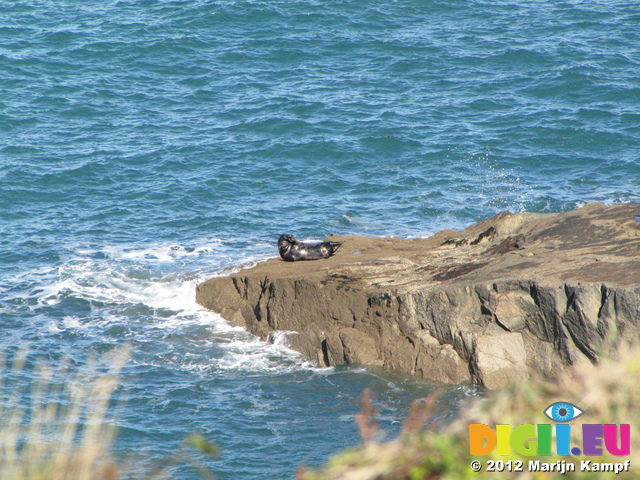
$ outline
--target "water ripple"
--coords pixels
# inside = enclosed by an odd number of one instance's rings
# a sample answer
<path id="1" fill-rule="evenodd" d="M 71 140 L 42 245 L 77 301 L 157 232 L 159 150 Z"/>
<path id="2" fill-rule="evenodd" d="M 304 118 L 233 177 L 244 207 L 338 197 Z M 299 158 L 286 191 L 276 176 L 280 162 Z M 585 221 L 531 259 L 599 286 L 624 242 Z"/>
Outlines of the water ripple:
<path id="1" fill-rule="evenodd" d="M 0 331 L 7 346 L 27 337 L 51 352 L 77 341 L 89 351 L 105 349 L 129 338 L 151 353 L 132 369 L 148 376 L 144 385 L 130 384 L 134 406 L 174 415 L 178 420 L 166 429 L 129 412 L 124 420 L 130 435 L 171 435 L 189 425 L 193 414 L 238 396 L 230 410 L 269 420 L 255 436 L 232 437 L 245 426 L 230 418 L 206 418 L 199 424 L 229 444 L 250 447 L 288 445 L 276 455 L 288 458 L 301 438 L 313 438 L 313 429 L 300 424 L 289 438 L 279 418 L 291 418 L 284 410 L 309 404 L 286 399 L 303 395 L 288 384 L 308 383 L 318 409 L 333 402 L 340 374 L 329 377 L 317 372 L 301 380 L 298 360 L 267 349 L 251 357 L 252 340 L 216 334 L 197 321 L 201 313 L 163 303 L 153 292 L 192 287 L 193 278 L 237 267 L 239 261 L 274 252 L 274 241 L 284 229 L 312 239 L 335 234 L 425 236 L 443 228 L 461 228 L 503 210 L 551 212 L 572 209 L 589 201 L 640 202 L 640 104 L 638 8 L 628 1 L 549 2 L 457 0 L 355 3 L 293 0 L 156 2 L 125 0 L 106 2 L 5 2 L 0 4 L 0 319 L 10 326 Z M 222 478 L 286 478 L 276 465 L 265 474 L 233 455 L 222 468 Z M 254 360 L 284 371 L 283 377 L 250 380 Z M 369 381 L 349 373 L 339 391 L 345 398 Z M 271 393 L 254 393 L 276 382 L 281 393 L 280 404 Z M 170 333 L 162 326 L 174 319 L 176 329 Z M 195 383 L 193 374 L 212 377 Z M 190 380 L 196 394 L 183 390 Z M 341 406 L 347 419 L 349 398 Z M 324 423 L 322 413 L 310 423 Z"/>

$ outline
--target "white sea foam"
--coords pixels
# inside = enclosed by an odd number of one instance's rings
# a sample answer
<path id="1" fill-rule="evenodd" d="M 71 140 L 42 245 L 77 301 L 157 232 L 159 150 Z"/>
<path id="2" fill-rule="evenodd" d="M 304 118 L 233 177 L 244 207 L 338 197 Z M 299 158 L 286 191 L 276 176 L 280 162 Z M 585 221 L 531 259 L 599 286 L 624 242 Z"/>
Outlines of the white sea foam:
<path id="1" fill-rule="evenodd" d="M 47 321 L 43 328 L 43 334 L 73 333 L 113 341 L 113 335 L 121 335 L 123 340 L 132 339 L 140 343 L 165 342 L 167 357 L 157 360 L 148 357 L 145 362 L 173 361 L 179 368 L 208 373 L 214 371 L 232 373 L 278 373 L 317 368 L 314 364 L 289 348 L 286 339 L 293 332 L 276 332 L 272 343 L 261 341 L 240 327 L 230 324 L 219 315 L 195 303 L 195 292 L 197 284 L 212 276 L 225 274 L 242 269 L 273 256 L 264 245 L 252 250 L 248 249 L 243 257 L 227 255 L 225 244 L 208 239 L 200 246 L 186 248 L 174 245 L 128 246 L 109 246 L 98 250 L 84 247 L 77 248 L 62 265 L 53 270 L 28 272 L 16 279 L 24 283 L 30 278 L 38 277 L 38 290 L 31 293 L 40 307 L 60 310 L 61 316 Z M 77 309 L 88 312 L 84 314 L 68 313 Z M 171 354 L 171 349 L 177 346 L 179 353 Z"/>
<path id="2" fill-rule="evenodd" d="M 225 355 L 218 361 L 217 365 L 220 370 L 231 372 L 259 373 L 270 372 L 284 373 L 301 369 L 321 369 L 298 353 L 290 349 L 286 340 L 287 336 L 297 332 L 291 332 L 279 331 L 274 333 L 270 342 L 263 342 L 241 328 L 225 346 Z"/>
<path id="3" fill-rule="evenodd" d="M 218 238 L 211 238 L 198 241 L 204 245 L 188 246 L 174 244 L 164 245 L 156 245 L 147 247 L 115 246 L 108 246 L 103 249 L 103 252 L 110 257 L 115 259 L 130 260 L 140 260 L 147 261 L 154 260 L 160 262 L 173 262 L 179 259 L 187 257 L 190 258 L 203 256 L 212 254 L 223 247 L 223 241 Z"/>

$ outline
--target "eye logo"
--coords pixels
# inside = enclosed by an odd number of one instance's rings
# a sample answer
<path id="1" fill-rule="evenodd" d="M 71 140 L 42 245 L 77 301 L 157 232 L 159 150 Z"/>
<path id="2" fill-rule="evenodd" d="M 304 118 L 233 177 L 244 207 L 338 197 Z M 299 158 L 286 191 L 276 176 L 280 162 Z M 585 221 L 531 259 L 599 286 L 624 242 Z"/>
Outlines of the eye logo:
<path id="1" fill-rule="evenodd" d="M 569 403 L 563 402 L 558 402 L 549 406 L 544 412 L 547 417 L 557 422 L 568 422 L 573 420 L 583 414 L 584 412 L 576 406 Z"/>

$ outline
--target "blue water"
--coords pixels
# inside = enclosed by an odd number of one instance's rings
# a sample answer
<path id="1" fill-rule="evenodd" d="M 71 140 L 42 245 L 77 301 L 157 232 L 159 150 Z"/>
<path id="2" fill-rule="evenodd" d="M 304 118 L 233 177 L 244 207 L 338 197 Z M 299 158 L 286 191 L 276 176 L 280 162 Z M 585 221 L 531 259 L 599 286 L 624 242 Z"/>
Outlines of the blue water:
<path id="1" fill-rule="evenodd" d="M 208 463 L 220 479 L 291 479 L 300 464 L 319 465 L 333 452 L 359 441 L 354 419 L 363 387 L 376 391 L 382 428 L 392 436 L 412 400 L 442 388 L 372 370 L 319 368 L 281 345 L 266 345 L 193 302 L 197 282 L 275 255 L 276 236 L 285 231 L 310 239 L 333 234 L 424 237 L 444 228 L 460 228 L 504 210 L 546 212 L 569 210 L 590 202 L 640 202 L 640 5 L 627 1 L 535 1 L 487 2 L 479 0 L 339 1 L 0 1 L 0 346 L 11 355 L 23 344 L 52 361 L 71 355 L 76 365 L 127 341 L 133 349 L 118 395 L 126 400 L 115 451 L 124 458 L 134 450 L 152 465 L 172 454 L 190 432 L 203 432 L 222 447 L 222 458 Z M 478 393 L 470 386 L 455 386 L 441 392 L 441 416 L 452 415 L 462 399 Z M 192 468 L 178 466 L 175 478 L 199 478 Z"/>

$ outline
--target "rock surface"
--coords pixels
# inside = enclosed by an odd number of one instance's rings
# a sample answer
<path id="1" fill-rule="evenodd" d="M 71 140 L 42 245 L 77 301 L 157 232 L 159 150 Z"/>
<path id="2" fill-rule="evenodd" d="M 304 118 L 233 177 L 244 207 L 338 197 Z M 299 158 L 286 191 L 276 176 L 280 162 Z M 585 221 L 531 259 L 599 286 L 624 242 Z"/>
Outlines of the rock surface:
<path id="1" fill-rule="evenodd" d="M 620 344 L 635 342 L 640 336 L 640 204 L 607 205 L 593 203 L 574 211 L 555 214 L 512 214 L 505 212 L 461 231 L 444 230 L 427 239 L 377 238 L 349 236 L 326 239 L 345 242 L 335 256 L 325 260 L 289 263 L 275 258 L 234 274 L 210 279 L 197 287 L 196 301 L 266 340 L 276 331 L 286 331 L 290 347 L 325 365 L 350 364 L 375 365 L 445 383 L 456 383 L 469 380 L 493 389 L 514 381 L 533 379 L 555 379 L 566 369 L 579 362 L 596 362 L 601 355 L 613 355 Z"/>

